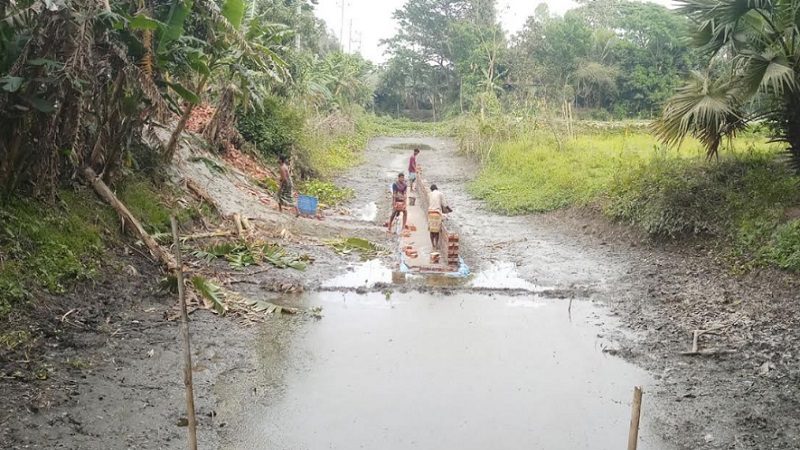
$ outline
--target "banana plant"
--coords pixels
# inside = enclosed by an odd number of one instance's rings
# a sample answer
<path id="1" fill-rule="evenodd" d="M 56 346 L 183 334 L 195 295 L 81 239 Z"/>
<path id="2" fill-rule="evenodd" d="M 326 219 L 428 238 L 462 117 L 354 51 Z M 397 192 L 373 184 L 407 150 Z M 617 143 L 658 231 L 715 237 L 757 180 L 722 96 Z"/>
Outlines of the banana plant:
<path id="1" fill-rule="evenodd" d="M 244 0 L 226 0 L 221 9 L 212 0 L 198 0 L 207 20 L 207 44 L 201 48 L 195 48 L 188 56 L 191 67 L 199 73 L 199 79 L 194 92 L 188 91 L 182 93 L 188 102 L 165 150 L 165 156 L 169 161 L 173 157 L 179 138 L 183 131 L 195 105 L 199 103 L 208 82 L 215 75 L 219 75 L 221 79 L 236 81 L 226 85 L 220 98 L 230 98 L 231 92 L 224 92 L 229 89 L 238 94 L 236 97 L 258 103 L 262 96 L 259 89 L 266 82 L 283 82 L 287 73 L 287 64 L 279 55 L 275 48 L 283 32 L 278 26 L 268 26 L 263 24 L 263 17 L 255 17 L 245 22 L 246 5 Z M 230 117 L 229 111 L 221 111 L 219 107 L 217 113 Z M 222 106 L 234 108 L 235 104 L 226 104 Z"/>

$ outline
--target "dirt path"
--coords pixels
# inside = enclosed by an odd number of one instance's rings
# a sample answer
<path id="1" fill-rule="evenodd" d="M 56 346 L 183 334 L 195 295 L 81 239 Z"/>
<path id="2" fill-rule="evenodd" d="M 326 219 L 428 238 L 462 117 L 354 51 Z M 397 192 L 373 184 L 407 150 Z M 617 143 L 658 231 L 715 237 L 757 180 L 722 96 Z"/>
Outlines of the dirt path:
<path id="1" fill-rule="evenodd" d="M 231 287 L 252 298 L 323 309 L 324 318 L 273 316 L 265 324 L 245 326 L 200 310 L 192 317 L 202 448 L 350 448 L 559 448 L 552 434 L 557 427 L 573 448 L 620 448 L 620 428 L 624 440 L 631 385 L 646 384 L 642 449 L 743 449 L 800 448 L 800 348 L 796 299 L 797 280 L 772 271 L 735 278 L 713 264 L 704 248 L 675 248 L 643 242 L 589 214 L 570 212 L 540 216 L 504 217 L 490 213 L 466 191 L 478 167 L 458 155 L 451 140 L 383 138 L 372 140 L 363 163 L 340 180 L 356 191 L 350 214 L 319 223 L 279 216 L 237 190 L 235 178 L 219 185 L 200 163 L 191 167 L 234 210 L 243 206 L 266 223 L 295 233 L 288 247 L 318 259 L 308 272 L 274 271 L 257 274 Z M 174 299 L 157 292 L 158 272 L 142 260 L 121 255 L 120 262 L 136 267 L 137 277 L 118 270 L 99 283 L 68 296 L 44 299 L 38 304 L 48 329 L 44 353 L 32 361 L 5 361 L 0 393 L 5 400 L 0 413 L 0 448 L 105 449 L 109 448 L 184 449 L 184 437 L 178 327 L 163 319 Z M 343 257 L 305 236 L 365 236 L 390 244 L 379 226 L 389 217 L 389 185 L 416 145 L 423 149 L 419 162 L 456 210 L 451 217 L 462 238 L 462 253 L 475 274 L 470 280 L 445 283 L 414 277 L 394 286 L 391 261 L 360 262 L 356 256 Z M 700 340 L 703 349 L 719 348 L 735 352 L 716 356 L 680 356 L 691 344 L 691 330 L 724 327 Z M 280 294 L 283 283 L 320 291 L 303 294 Z M 566 314 L 567 299 L 575 299 L 573 315 Z"/>

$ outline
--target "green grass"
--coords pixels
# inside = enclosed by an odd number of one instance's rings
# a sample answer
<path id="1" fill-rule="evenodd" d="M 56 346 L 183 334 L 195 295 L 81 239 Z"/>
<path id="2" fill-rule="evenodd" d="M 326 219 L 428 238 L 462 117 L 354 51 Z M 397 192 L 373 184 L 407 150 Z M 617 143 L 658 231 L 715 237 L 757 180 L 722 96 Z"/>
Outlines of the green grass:
<path id="1" fill-rule="evenodd" d="M 412 136 L 425 135 L 430 136 L 448 134 L 449 127 L 448 123 L 423 123 L 377 116 L 363 112 L 352 117 L 328 117 L 323 119 L 331 122 L 323 126 L 318 123 L 308 125 L 298 144 L 297 161 L 303 171 L 317 178 L 328 178 L 337 174 L 362 162 L 362 156 L 370 139 L 379 136 Z"/>
<path id="2" fill-rule="evenodd" d="M 308 180 L 301 182 L 298 186 L 298 192 L 305 195 L 316 197 L 319 201 L 321 207 L 326 207 L 337 206 L 346 201 L 351 199 L 354 195 L 353 189 L 339 187 L 330 182 L 318 180 Z"/>
<path id="3" fill-rule="evenodd" d="M 65 190 L 60 193 L 60 203 L 55 207 L 38 201 L 15 199 L 0 207 L 0 220 L 3 224 L 0 234 L 0 252 L 3 256 L 0 265 L 0 317 L 5 316 L 16 303 L 30 297 L 32 289 L 40 288 L 55 294 L 62 293 L 73 281 L 92 278 L 98 268 L 97 261 L 104 250 L 103 235 L 118 229 L 115 214 L 92 198 L 90 193 L 83 190 L 77 191 Z"/>
<path id="4" fill-rule="evenodd" d="M 495 144 L 480 175 L 472 187 L 473 193 L 488 202 L 490 207 L 502 212 L 514 214 L 547 211 L 574 205 L 586 205 L 593 202 L 600 196 L 609 192 L 613 182 L 623 176 L 628 169 L 647 164 L 666 152 L 659 151 L 654 139 L 641 133 L 586 134 L 562 143 L 560 151 L 556 140 L 542 131 L 525 135 L 521 139 Z M 699 148 L 695 145 L 687 145 L 674 158 L 698 158 Z"/>
<path id="5" fill-rule="evenodd" d="M 612 131 L 584 130 L 574 139 L 557 139 L 546 129 L 515 135 L 510 139 L 492 142 L 490 151 L 483 152 L 484 167 L 471 188 L 472 194 L 486 201 L 491 208 L 509 214 L 549 211 L 572 206 L 597 206 L 612 219 L 626 223 L 657 237 L 681 238 L 692 234 L 722 238 L 738 258 L 752 262 L 772 264 L 788 270 L 800 270 L 800 223 L 785 219 L 787 209 L 800 204 L 799 179 L 776 157 L 781 147 L 767 144 L 763 135 L 743 134 L 723 150 L 720 161 L 706 161 L 702 149 L 695 141 L 688 141 L 678 150 L 661 148 L 653 137 L 640 130 L 623 129 Z"/>
<path id="6" fill-rule="evenodd" d="M 116 213 L 86 188 L 62 189 L 55 204 L 30 199 L 14 198 L 0 207 L 0 318 L 4 317 L 17 305 L 32 297 L 39 290 L 59 294 L 66 292 L 75 282 L 94 278 L 103 264 L 108 242 L 121 238 L 121 226 Z M 184 220 L 196 215 L 197 211 L 170 205 L 171 192 L 164 193 L 147 181 L 131 180 L 116 193 L 149 232 L 163 232 L 169 230 L 169 217 L 172 210 L 179 211 L 178 218 Z"/>

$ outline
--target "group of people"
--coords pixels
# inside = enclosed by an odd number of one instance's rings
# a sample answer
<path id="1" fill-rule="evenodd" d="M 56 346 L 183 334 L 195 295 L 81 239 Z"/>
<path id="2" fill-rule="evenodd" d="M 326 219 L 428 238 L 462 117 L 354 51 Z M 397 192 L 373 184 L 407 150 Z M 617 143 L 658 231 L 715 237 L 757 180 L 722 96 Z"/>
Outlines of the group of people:
<path id="1" fill-rule="evenodd" d="M 388 228 L 391 233 L 395 220 L 402 216 L 403 230 L 407 228 L 407 200 L 410 192 L 416 192 L 418 181 L 418 171 L 417 158 L 420 153 L 420 149 L 414 149 L 413 154 L 409 159 L 408 172 L 408 184 L 404 173 L 399 173 L 397 179 L 392 185 L 392 212 L 388 224 Z M 446 203 L 443 195 L 436 184 L 431 184 L 428 199 L 428 227 L 431 243 L 434 249 L 438 248 L 442 222 L 444 214 L 448 213 L 452 210 Z"/>
<path id="2" fill-rule="evenodd" d="M 395 220 L 402 216 L 403 229 L 406 230 L 408 217 L 407 208 L 408 193 L 417 191 L 418 178 L 417 174 L 418 170 L 417 160 L 420 150 L 416 148 L 409 160 L 408 169 L 408 184 L 404 173 L 400 173 L 397 179 L 392 185 L 392 212 L 388 224 L 388 228 L 391 232 Z M 428 199 L 428 226 L 431 242 L 434 249 L 438 247 L 442 221 L 445 214 L 452 210 L 446 203 L 443 195 L 436 185 L 432 183 Z M 284 207 L 293 208 L 295 215 L 299 213 L 294 201 L 294 189 L 290 169 L 288 156 L 279 156 L 280 166 L 280 181 L 278 193 L 278 209 L 282 212 Z"/>

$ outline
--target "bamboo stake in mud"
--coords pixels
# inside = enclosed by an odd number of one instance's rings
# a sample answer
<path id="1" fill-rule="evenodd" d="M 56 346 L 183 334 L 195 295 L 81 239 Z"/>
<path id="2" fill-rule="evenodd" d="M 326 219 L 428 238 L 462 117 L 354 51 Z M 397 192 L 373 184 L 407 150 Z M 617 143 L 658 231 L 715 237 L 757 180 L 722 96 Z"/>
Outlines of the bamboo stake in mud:
<path id="1" fill-rule="evenodd" d="M 192 369 L 192 365 L 188 319 L 188 315 L 185 296 L 185 289 L 183 275 L 180 242 L 178 231 L 177 222 L 174 216 L 170 218 L 175 248 L 176 266 L 176 275 L 178 286 L 178 292 L 181 311 L 181 332 L 183 340 L 184 362 L 184 379 L 188 424 L 188 446 L 189 450 L 197 450 L 197 438 L 195 410 L 193 392 Z"/>
<path id="2" fill-rule="evenodd" d="M 237 236 L 241 238 L 244 234 L 244 229 L 240 214 L 234 212 L 233 216 L 233 220 L 236 228 L 237 234 Z"/>
<path id="3" fill-rule="evenodd" d="M 640 421 L 642 398 L 642 390 L 641 386 L 635 386 L 634 391 L 631 419 L 628 442 L 628 450 L 636 450 L 638 443 L 639 425 Z"/>

